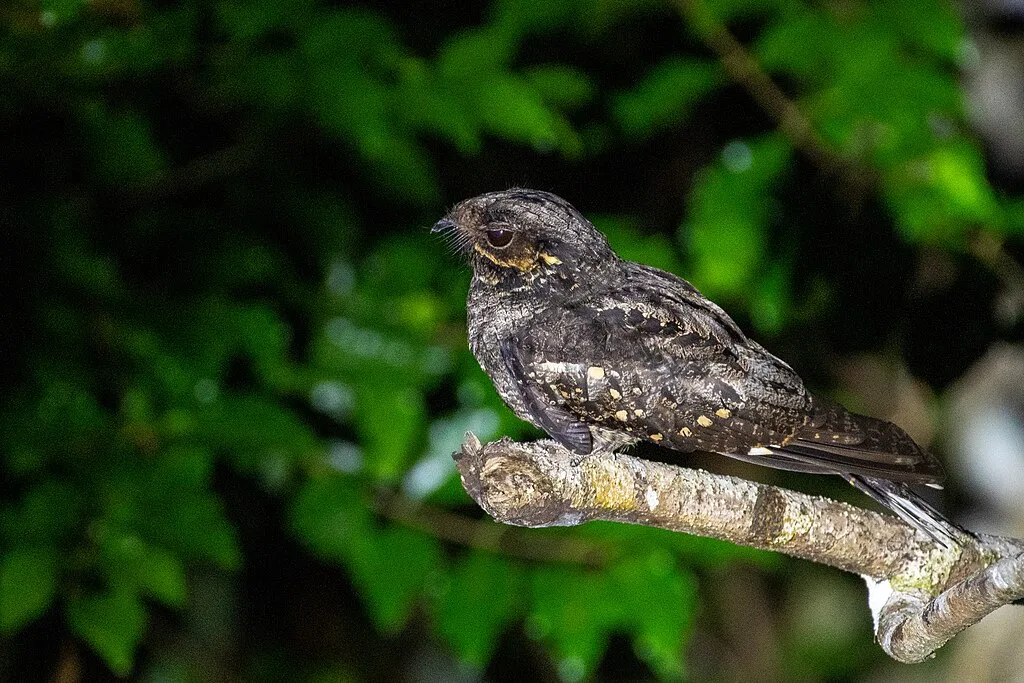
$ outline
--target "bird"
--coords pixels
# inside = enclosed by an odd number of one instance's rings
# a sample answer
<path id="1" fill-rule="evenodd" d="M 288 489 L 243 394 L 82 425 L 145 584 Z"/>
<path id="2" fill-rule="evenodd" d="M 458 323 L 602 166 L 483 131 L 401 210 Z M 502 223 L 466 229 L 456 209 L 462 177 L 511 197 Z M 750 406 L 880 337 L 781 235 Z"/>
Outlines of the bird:
<path id="1" fill-rule="evenodd" d="M 744 333 L 727 313 L 685 280 L 669 272 L 618 257 L 600 231 L 567 201 L 549 192 L 514 187 L 460 201 L 432 227 L 468 258 L 473 272 L 467 300 L 467 326 L 470 349 L 509 409 L 572 452 L 575 464 L 596 451 L 617 451 L 642 441 L 683 453 L 706 451 L 782 470 L 838 475 L 944 546 L 954 545 L 964 532 L 910 488 L 917 483 L 941 489 L 943 474 L 939 461 L 895 424 L 848 411 L 836 402 L 808 391 L 797 372 Z"/>

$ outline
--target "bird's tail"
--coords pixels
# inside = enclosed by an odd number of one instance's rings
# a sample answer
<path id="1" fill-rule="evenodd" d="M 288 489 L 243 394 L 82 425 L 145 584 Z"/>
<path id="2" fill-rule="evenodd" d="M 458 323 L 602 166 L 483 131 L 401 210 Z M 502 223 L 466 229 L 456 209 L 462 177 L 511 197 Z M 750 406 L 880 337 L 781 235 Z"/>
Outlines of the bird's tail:
<path id="1" fill-rule="evenodd" d="M 910 525 L 918 529 L 940 544 L 949 547 L 962 543 L 965 537 L 971 537 L 972 534 L 950 521 L 933 506 L 912 490 L 907 483 L 856 474 L 845 474 L 844 477 L 854 486 L 891 510 Z"/>

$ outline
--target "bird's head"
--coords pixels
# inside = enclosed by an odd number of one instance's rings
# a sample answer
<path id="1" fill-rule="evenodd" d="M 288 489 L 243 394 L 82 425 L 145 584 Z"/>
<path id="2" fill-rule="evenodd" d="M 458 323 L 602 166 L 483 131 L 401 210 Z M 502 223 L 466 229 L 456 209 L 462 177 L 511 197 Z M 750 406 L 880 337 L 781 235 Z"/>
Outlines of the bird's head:
<path id="1" fill-rule="evenodd" d="M 515 188 L 510 190 L 484 194 L 462 201 L 434 226 L 432 232 L 444 232 L 450 236 L 454 245 L 468 256 L 478 277 L 493 281 L 529 275 L 568 273 L 616 258 L 603 235 L 569 203 L 557 196 L 546 192 Z"/>

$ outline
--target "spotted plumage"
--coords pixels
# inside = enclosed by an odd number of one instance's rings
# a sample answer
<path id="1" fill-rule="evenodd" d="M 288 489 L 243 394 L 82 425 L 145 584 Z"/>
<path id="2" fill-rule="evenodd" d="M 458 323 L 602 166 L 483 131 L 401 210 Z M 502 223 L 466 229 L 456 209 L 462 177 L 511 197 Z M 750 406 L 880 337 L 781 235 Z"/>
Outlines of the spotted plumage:
<path id="1" fill-rule="evenodd" d="M 648 266 L 619 259 L 600 232 L 568 203 L 553 194 L 523 189 L 480 195 L 457 204 L 433 229 L 448 233 L 473 264 L 473 277 L 468 300 L 468 326 L 471 349 L 509 408 L 582 457 L 598 449 L 614 450 L 641 440 L 679 451 L 709 451 L 776 468 L 842 476 L 938 540 L 953 540 L 958 530 L 906 486 L 912 482 L 937 486 L 943 474 L 937 461 L 894 424 L 850 412 L 807 391 L 796 372 L 745 335 L 723 310 L 679 277 Z"/>

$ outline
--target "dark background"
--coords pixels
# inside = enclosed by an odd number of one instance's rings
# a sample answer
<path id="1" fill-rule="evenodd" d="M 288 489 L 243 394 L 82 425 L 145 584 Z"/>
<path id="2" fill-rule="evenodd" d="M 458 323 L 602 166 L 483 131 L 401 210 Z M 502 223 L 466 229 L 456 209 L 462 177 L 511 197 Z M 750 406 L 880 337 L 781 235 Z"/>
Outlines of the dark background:
<path id="1" fill-rule="evenodd" d="M 558 192 L 596 222 L 622 256 L 675 271 L 726 308 L 748 332 L 797 369 L 811 387 L 857 410 L 896 421 L 948 463 L 950 482 L 942 502 L 953 517 L 979 530 L 1021 534 L 1024 429 L 1024 197 L 1022 17 L 1007 9 L 928 2 L 660 2 L 609 0 L 346 4 L 297 0 L 146 2 L 135 0 L 14 0 L 0 7 L 0 322 L 0 680 L 192 681 L 753 680 L 1006 680 L 1024 671 L 1016 643 L 1021 618 L 1003 610 L 918 667 L 896 666 L 873 644 L 864 588 L 854 576 L 714 541 L 602 523 L 562 531 L 506 528 L 489 521 L 462 491 L 449 456 L 469 429 L 484 438 L 536 436 L 504 408 L 466 348 L 464 300 L 469 269 L 427 230 L 456 200 L 516 185 Z M 769 471 L 718 457 L 694 455 L 686 463 L 872 505 L 842 482 Z"/>

